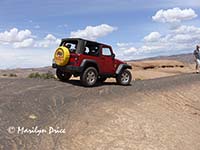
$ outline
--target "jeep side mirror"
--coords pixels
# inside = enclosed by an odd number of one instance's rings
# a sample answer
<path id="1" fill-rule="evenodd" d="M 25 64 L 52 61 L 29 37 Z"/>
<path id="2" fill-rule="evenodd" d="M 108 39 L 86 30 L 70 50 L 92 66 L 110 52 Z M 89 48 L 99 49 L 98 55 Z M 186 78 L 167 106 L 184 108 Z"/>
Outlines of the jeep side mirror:
<path id="1" fill-rule="evenodd" d="M 114 59 L 115 58 L 115 54 L 112 54 L 112 58 Z"/>

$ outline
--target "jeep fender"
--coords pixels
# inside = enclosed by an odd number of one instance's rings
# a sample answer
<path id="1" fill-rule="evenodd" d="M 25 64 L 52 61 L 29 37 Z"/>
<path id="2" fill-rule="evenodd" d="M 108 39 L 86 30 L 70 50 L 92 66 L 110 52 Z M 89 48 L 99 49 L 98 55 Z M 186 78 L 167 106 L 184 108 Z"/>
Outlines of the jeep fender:
<path id="1" fill-rule="evenodd" d="M 96 67 L 97 71 L 99 71 L 99 67 L 96 61 L 91 59 L 84 59 L 81 63 L 80 67 L 84 69 L 85 69 L 86 66 L 90 64 L 92 64 L 92 66 Z"/>
<path id="2" fill-rule="evenodd" d="M 132 66 L 131 66 L 127 64 L 120 64 L 117 69 L 115 73 L 118 74 L 122 73 L 120 72 L 126 69 L 132 69 Z"/>

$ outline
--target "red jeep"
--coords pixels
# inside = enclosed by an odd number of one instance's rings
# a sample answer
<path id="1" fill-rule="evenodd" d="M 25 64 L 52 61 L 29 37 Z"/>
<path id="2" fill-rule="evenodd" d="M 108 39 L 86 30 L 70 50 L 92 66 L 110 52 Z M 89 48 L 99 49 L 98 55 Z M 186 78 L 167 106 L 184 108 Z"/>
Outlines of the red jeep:
<path id="1" fill-rule="evenodd" d="M 132 67 L 126 63 L 115 58 L 115 54 L 114 54 L 111 46 L 104 44 L 96 42 L 78 38 L 69 38 L 65 39 L 62 39 L 60 46 L 55 52 L 52 67 L 57 69 L 56 72 L 57 77 L 62 81 L 68 81 L 72 75 L 75 77 L 80 76 L 81 83 L 85 86 L 94 86 L 97 81 L 104 82 L 108 78 L 112 77 L 116 78 L 117 83 L 121 85 L 129 85 L 131 81 L 132 77 L 131 72 L 127 69 L 132 69 Z"/>

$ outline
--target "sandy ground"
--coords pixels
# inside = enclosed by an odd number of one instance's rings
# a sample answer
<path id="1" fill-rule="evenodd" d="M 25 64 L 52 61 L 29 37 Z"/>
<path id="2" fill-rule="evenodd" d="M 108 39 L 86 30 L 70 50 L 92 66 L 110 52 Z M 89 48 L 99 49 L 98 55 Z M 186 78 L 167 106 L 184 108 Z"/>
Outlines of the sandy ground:
<path id="1" fill-rule="evenodd" d="M 136 61 L 128 62 L 128 64 L 132 65 L 133 69 L 131 70 L 133 78 L 133 80 L 141 80 L 158 78 L 163 77 L 178 75 L 187 73 L 191 73 L 195 71 L 195 64 L 185 63 L 180 61 L 174 60 L 167 60 L 163 59 L 165 60 L 152 60 Z M 55 69 L 53 69 L 50 67 L 46 67 L 42 68 L 38 68 L 22 69 L 18 69 L 4 70 L 0 70 L 0 78 L 26 78 L 32 73 L 37 73 L 35 72 L 44 73 L 50 72 L 54 74 L 55 74 Z M 10 77 L 11 74 L 14 74 L 18 77 Z M 106 81 L 115 81 L 115 79 L 109 79 Z M 74 79 L 80 79 L 78 78 L 71 78 Z"/>
<path id="2" fill-rule="evenodd" d="M 195 71 L 194 68 L 195 64 L 189 64 L 174 60 L 145 60 L 147 61 L 129 62 L 133 67 L 132 73 L 135 79 L 137 80 L 152 79 L 161 77 L 165 77 L 170 76 L 177 75 L 194 72 Z"/>
<path id="3" fill-rule="evenodd" d="M 40 68 L 28 68 L 22 69 L 20 68 L 14 69 L 0 70 L 0 78 L 28 78 L 28 77 L 31 73 L 35 73 L 37 72 L 42 73 L 46 73 L 51 72 L 55 74 L 55 70 L 53 69 L 51 68 L 53 67 L 44 67 Z M 16 77 L 11 77 L 12 74 L 16 75 Z"/>
<path id="4" fill-rule="evenodd" d="M 199 150 L 200 144 L 200 91 L 200 75 L 196 74 L 185 74 L 171 77 L 132 82 L 132 86 L 125 87 L 116 85 L 111 81 L 93 88 L 87 88 L 81 87 L 79 81 L 73 80 L 69 83 L 65 83 L 53 80 L 22 79 L 1 78 L 0 81 L 0 150 L 94 150 L 135 150 Z M 39 135 L 18 132 L 18 127 L 24 127 L 30 129 L 37 126 L 41 129 L 47 130 L 47 132 Z M 48 130 L 51 127 L 58 129 L 65 129 L 65 133 L 61 134 L 48 134 Z"/>

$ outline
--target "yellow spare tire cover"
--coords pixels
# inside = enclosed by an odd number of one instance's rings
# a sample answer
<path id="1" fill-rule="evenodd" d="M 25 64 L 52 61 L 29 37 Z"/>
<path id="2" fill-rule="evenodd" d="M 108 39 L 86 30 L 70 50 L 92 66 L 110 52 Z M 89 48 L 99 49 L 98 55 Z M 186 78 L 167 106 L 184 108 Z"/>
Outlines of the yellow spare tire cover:
<path id="1" fill-rule="evenodd" d="M 57 65 L 62 66 L 66 65 L 69 61 L 70 55 L 69 49 L 63 46 L 60 46 L 55 52 L 54 56 L 54 60 Z"/>

